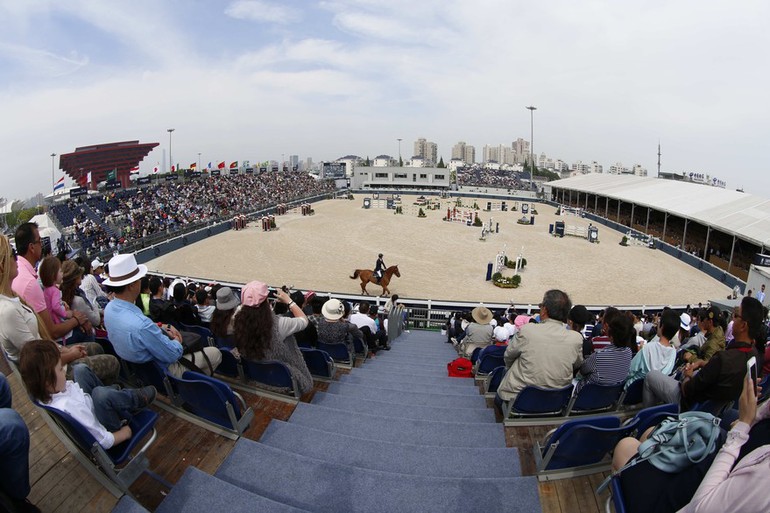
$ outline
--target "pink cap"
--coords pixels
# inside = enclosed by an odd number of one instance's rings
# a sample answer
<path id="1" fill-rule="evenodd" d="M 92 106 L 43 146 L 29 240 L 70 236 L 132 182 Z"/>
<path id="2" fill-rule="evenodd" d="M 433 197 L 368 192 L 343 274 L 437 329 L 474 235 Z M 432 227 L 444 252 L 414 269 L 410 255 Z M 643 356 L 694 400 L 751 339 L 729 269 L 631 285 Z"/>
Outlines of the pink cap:
<path id="1" fill-rule="evenodd" d="M 530 321 L 530 317 L 526 315 L 519 315 L 515 318 L 514 323 L 514 325 L 518 328 L 526 324 Z"/>
<path id="2" fill-rule="evenodd" d="M 252 281 L 244 286 L 241 292 L 241 303 L 245 306 L 260 306 L 268 296 L 268 288 L 265 283 L 258 281 Z"/>

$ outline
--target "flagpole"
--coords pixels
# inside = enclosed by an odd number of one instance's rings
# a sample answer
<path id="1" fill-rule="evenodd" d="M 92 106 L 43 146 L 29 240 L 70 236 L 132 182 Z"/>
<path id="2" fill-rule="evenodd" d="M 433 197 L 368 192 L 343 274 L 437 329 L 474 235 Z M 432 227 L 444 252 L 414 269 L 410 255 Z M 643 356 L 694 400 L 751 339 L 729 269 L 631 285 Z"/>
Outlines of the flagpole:
<path id="1" fill-rule="evenodd" d="M 52 204 L 54 199 L 55 189 L 54 173 L 55 163 L 55 158 L 56 154 L 52 152 L 51 156 L 52 164 L 51 170 L 52 169 L 51 175 L 52 181 Z"/>

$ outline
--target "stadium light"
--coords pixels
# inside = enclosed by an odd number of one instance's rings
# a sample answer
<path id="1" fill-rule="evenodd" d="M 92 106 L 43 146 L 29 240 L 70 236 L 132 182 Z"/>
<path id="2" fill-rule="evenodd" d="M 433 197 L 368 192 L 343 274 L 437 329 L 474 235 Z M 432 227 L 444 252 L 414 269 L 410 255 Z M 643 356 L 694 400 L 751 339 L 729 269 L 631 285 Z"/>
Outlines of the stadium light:
<path id="1" fill-rule="evenodd" d="M 55 180 L 54 176 L 55 162 L 55 156 L 58 154 L 53 153 L 49 156 L 51 156 L 52 162 L 52 176 L 51 174 L 52 182 L 52 202 L 53 200 L 53 196 L 55 193 Z"/>
<path id="2" fill-rule="evenodd" d="M 527 106 L 526 109 L 530 110 L 531 118 L 531 126 L 530 149 L 530 171 L 534 174 L 533 168 L 534 168 L 534 156 L 533 133 L 533 125 L 534 127 L 533 121 L 534 111 L 538 109 L 534 106 Z"/>
<path id="3" fill-rule="evenodd" d="M 173 128 L 171 128 L 166 130 L 169 134 L 169 172 L 171 172 L 171 168 L 173 167 L 173 161 L 171 151 L 172 133 L 176 130 Z"/>
<path id="4" fill-rule="evenodd" d="M 399 167 L 401 163 L 401 144 L 402 138 L 397 138 L 398 144 L 398 149 L 399 163 Z"/>

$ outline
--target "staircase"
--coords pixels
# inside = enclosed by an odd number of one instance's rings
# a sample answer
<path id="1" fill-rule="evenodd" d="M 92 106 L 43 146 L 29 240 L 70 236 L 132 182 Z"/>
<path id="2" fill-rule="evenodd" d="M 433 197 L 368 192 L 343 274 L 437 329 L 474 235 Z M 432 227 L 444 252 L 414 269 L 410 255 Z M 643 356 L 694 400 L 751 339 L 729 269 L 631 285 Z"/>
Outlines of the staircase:
<path id="1" fill-rule="evenodd" d="M 380 352 L 377 357 L 331 384 L 326 392 L 317 392 L 311 403 L 300 403 L 287 422 L 273 420 L 258 442 L 241 438 L 213 476 L 190 467 L 156 511 L 163 513 L 179 511 L 209 513 L 225 507 L 230 511 L 395 512 L 399 513 L 492 512 L 541 512 L 536 477 L 522 477 L 517 449 L 506 447 L 503 429 L 471 379 L 448 378 L 445 365 L 457 355 L 437 332 L 402 333 L 390 352 Z M 143 512 L 140 506 L 124 496 L 114 512 Z"/>

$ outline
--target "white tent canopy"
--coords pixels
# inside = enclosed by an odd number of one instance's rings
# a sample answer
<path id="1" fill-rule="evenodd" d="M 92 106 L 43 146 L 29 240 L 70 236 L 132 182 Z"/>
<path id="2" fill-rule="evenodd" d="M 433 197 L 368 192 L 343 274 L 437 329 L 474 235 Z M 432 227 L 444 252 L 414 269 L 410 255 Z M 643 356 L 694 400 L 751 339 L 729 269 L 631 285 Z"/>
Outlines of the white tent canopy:
<path id="1" fill-rule="evenodd" d="M 56 249 L 56 243 L 61 236 L 61 234 L 47 214 L 40 214 L 33 217 L 30 221 L 38 224 L 40 237 L 49 237 L 52 247 Z"/>
<path id="2" fill-rule="evenodd" d="M 566 192 L 570 190 L 602 196 L 650 208 L 703 224 L 761 247 L 770 247 L 770 200 L 749 194 L 693 183 L 630 175 L 612 175 L 591 173 L 548 183 L 552 189 L 562 189 Z"/>

